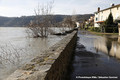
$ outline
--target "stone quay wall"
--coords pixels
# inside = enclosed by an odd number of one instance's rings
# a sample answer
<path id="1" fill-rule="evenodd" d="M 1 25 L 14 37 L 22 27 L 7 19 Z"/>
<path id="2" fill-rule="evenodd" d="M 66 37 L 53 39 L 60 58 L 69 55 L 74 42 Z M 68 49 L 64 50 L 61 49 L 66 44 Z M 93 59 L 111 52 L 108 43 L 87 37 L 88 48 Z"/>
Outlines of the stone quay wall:
<path id="1" fill-rule="evenodd" d="M 40 55 L 31 60 L 30 62 L 26 64 L 22 67 L 17 70 L 7 78 L 4 80 L 66 80 L 65 78 L 67 74 L 67 69 L 68 71 L 69 64 L 71 60 L 72 55 L 76 44 L 77 36 L 77 31 L 73 31 L 73 32 L 69 34 L 63 39 L 47 50 L 43 52 L 44 53 Z"/>

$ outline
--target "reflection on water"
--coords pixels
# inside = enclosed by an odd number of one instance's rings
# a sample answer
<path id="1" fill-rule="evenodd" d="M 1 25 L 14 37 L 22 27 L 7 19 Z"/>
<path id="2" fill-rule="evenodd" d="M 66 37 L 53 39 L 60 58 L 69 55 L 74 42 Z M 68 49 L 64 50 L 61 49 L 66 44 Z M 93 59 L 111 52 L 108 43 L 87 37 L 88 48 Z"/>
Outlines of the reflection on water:
<path id="1" fill-rule="evenodd" d="M 40 38 L 30 38 L 26 37 L 28 36 L 25 30 L 27 29 L 25 28 L 16 27 L 18 28 L 9 27 L 5 28 L 6 27 L 0 27 L 0 80 L 7 77 L 9 75 L 19 67 L 23 64 L 29 61 L 36 56 L 42 54 L 42 50 L 43 51 L 47 49 L 63 38 L 59 36 L 59 37 L 51 35 L 47 38 L 42 39 Z"/>
<path id="2" fill-rule="evenodd" d="M 118 42 L 120 43 L 120 35 L 118 38 Z"/>
<path id="3" fill-rule="evenodd" d="M 97 76 L 95 77 L 100 76 L 105 76 L 107 77 L 112 76 L 116 76 L 119 78 L 117 79 L 111 79 L 112 80 L 120 80 L 120 73 L 119 69 L 120 65 L 120 60 L 117 60 L 120 59 L 120 43 L 118 43 L 118 36 L 114 35 L 108 35 L 98 36 L 85 31 L 78 31 L 78 35 L 76 48 L 74 54 L 71 66 L 70 65 L 70 70 L 68 71 L 72 71 L 68 74 L 70 74 L 69 80 L 87 80 L 86 78 L 79 78 L 80 77 L 88 76 L 87 77 Z M 88 80 L 100 80 L 102 79 L 96 79 L 91 78 L 91 79 Z M 111 80 L 106 78 L 104 79 L 102 80 Z M 116 59 L 114 58 L 119 58 L 117 59 Z M 77 78 L 75 77 L 79 77 Z"/>
<path id="4" fill-rule="evenodd" d="M 101 51 L 109 55 L 110 56 L 120 59 L 120 50 L 119 37 L 108 36 L 104 36 L 102 39 L 96 38 L 95 43 L 94 41 L 94 46 L 96 50 Z"/>
<path id="5" fill-rule="evenodd" d="M 77 33 L 79 34 L 77 35 L 81 38 L 80 39 L 79 43 L 84 45 L 85 46 L 87 51 L 90 51 L 95 53 L 102 52 L 108 54 L 110 56 L 120 59 L 120 37 L 116 35 L 105 35 L 99 36 L 92 34 L 88 33 L 90 32 L 81 31 Z"/>

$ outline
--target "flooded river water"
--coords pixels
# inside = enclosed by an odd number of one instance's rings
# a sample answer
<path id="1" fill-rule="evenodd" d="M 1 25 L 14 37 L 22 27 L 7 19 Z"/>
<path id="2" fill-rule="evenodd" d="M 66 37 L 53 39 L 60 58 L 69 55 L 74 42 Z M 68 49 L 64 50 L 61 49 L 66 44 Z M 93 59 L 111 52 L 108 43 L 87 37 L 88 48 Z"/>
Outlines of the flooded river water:
<path id="1" fill-rule="evenodd" d="M 74 55 L 73 60 L 71 65 L 70 80 L 120 80 L 120 69 L 119 71 L 120 65 L 120 37 L 116 35 L 106 35 L 98 36 L 85 31 L 78 31 L 78 36 L 77 43 Z"/>
<path id="2" fill-rule="evenodd" d="M 26 32 L 26 28 L 16 27 L 0 27 L 0 80 L 1 80 L 7 77 L 18 68 L 32 59 L 36 56 L 42 54 L 42 50 L 43 51 L 47 49 L 51 46 L 55 44 L 56 42 L 60 41 L 63 37 L 61 36 L 57 37 L 59 36 L 55 36 L 51 35 L 47 37 L 49 38 L 40 39 L 42 38 L 29 38 Z"/>

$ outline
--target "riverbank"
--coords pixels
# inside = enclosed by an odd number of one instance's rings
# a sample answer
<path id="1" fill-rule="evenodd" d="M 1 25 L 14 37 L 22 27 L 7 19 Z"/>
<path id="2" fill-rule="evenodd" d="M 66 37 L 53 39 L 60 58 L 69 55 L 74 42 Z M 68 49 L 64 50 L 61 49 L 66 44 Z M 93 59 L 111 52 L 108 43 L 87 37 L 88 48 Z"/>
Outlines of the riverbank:
<path id="1" fill-rule="evenodd" d="M 72 52 L 73 54 L 74 47 L 76 43 L 77 36 L 77 32 L 75 31 L 73 32 L 72 33 L 68 35 L 63 39 L 59 42 L 50 48 L 48 50 L 44 51 L 44 53 L 31 60 L 30 62 L 26 64 L 21 68 L 17 70 L 11 75 L 6 79 L 4 80 L 60 80 L 60 79 L 64 80 L 67 73 L 67 69 L 69 64 L 69 62 L 71 58 Z"/>
<path id="2" fill-rule="evenodd" d="M 89 30 L 86 30 L 89 32 L 93 34 L 100 35 L 118 35 L 119 37 L 119 33 L 107 33 L 97 32 Z"/>

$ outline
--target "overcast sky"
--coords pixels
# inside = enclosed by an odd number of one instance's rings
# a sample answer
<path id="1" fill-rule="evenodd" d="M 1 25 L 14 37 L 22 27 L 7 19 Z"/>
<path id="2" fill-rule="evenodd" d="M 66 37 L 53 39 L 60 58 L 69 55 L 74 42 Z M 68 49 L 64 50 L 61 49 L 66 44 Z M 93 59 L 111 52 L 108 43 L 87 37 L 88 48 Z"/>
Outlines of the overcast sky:
<path id="1" fill-rule="evenodd" d="M 88 14 L 96 12 L 97 8 L 97 7 L 101 7 L 101 9 L 104 9 L 110 7 L 111 2 L 112 3 L 116 4 L 120 4 L 120 0 L 54 0 L 54 5 L 53 10 L 54 14 L 74 14 L 72 13 L 77 14 Z M 0 0 L 0 16 L 14 17 L 27 16 L 34 15 L 34 9 L 37 8 L 38 3 L 40 4 L 52 1 L 53 0 Z"/>

